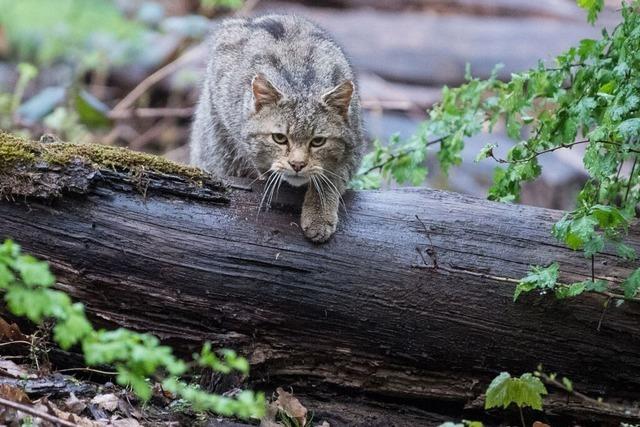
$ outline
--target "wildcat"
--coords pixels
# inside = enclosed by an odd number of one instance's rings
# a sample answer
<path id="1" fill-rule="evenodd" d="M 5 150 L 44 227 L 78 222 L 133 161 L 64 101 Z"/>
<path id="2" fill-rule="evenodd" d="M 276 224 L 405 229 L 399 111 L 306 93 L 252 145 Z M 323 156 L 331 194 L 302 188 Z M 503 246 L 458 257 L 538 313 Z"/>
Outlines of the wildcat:
<path id="1" fill-rule="evenodd" d="M 267 179 L 263 199 L 269 203 L 275 190 L 284 181 L 293 186 L 308 186 L 302 208 L 301 227 L 306 237 L 315 242 L 325 242 L 335 233 L 341 196 L 360 163 L 363 147 L 360 105 L 353 71 L 341 48 L 320 28 L 303 18 L 285 15 L 269 15 L 251 19 L 230 19 L 223 22 L 212 38 L 206 75 L 195 116 L 190 143 L 191 163 L 221 176 L 241 176 Z"/>

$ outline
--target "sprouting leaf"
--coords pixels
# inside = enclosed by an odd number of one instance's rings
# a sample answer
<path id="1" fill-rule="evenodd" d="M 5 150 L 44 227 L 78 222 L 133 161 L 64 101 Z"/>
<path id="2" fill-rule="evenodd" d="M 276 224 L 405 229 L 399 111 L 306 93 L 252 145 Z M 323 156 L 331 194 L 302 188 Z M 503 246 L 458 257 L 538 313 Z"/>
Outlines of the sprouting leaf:
<path id="1" fill-rule="evenodd" d="M 508 372 L 502 372 L 490 384 L 486 392 L 485 405 L 485 409 L 500 407 L 506 408 L 513 403 L 521 408 L 528 407 L 538 410 L 542 410 L 542 396 L 547 394 L 547 390 L 541 380 L 530 373 L 525 373 L 519 378 L 512 378 Z"/>
<path id="2" fill-rule="evenodd" d="M 533 266 L 529 274 L 520 281 L 516 287 L 514 294 L 514 300 L 515 302 L 522 292 L 529 292 L 535 289 L 545 290 L 546 289 L 553 289 L 557 282 L 559 274 L 559 264 L 555 262 L 545 268 L 538 266 Z"/>
<path id="3" fill-rule="evenodd" d="M 484 146 L 483 147 L 477 155 L 474 162 L 478 162 L 488 157 L 493 155 L 493 150 L 498 146 L 495 144 L 489 143 Z"/>

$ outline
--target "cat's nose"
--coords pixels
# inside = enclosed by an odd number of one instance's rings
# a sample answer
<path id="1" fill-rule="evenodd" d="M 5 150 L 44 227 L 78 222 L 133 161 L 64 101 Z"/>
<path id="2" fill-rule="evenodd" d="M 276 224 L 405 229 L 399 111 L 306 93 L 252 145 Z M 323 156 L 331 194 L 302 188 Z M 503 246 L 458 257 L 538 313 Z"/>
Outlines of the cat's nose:
<path id="1" fill-rule="evenodd" d="M 289 160 L 288 162 L 292 168 L 295 172 L 299 172 L 308 164 L 304 161 L 293 161 Z"/>

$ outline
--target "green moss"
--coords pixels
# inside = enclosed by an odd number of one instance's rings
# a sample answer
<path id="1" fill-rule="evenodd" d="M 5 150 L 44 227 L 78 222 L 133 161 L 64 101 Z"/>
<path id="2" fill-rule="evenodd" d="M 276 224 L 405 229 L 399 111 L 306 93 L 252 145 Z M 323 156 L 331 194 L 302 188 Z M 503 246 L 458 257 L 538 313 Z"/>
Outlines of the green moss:
<path id="1" fill-rule="evenodd" d="M 107 169 L 126 170 L 136 174 L 145 170 L 164 174 L 181 176 L 194 181 L 201 181 L 211 179 L 210 175 L 203 171 L 194 167 L 178 164 L 157 156 L 133 151 L 122 148 L 96 144 L 56 143 L 49 143 L 45 144 L 27 141 L 15 136 L 0 131 L 0 172 L 18 164 L 29 165 L 39 161 L 43 161 L 48 163 L 64 165 L 75 159 L 80 159 L 92 164 L 99 169 Z"/>
<path id="2" fill-rule="evenodd" d="M 0 131 L 0 170 L 4 170 L 19 164 L 30 164 L 34 162 L 37 156 L 37 153 L 30 144 L 26 144 L 24 140 L 16 136 L 10 134 L 4 133 Z"/>

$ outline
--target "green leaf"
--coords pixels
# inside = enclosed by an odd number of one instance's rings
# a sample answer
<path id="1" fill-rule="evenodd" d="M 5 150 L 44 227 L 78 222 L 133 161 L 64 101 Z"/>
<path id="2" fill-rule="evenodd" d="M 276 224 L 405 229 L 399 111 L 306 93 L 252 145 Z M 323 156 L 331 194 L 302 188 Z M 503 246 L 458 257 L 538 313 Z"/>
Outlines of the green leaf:
<path id="1" fill-rule="evenodd" d="M 516 287 L 513 300 L 516 301 L 522 292 L 529 292 L 535 289 L 545 290 L 554 288 L 557 282 L 559 274 L 559 264 L 555 262 L 545 268 L 537 266 L 533 266 L 529 274 L 521 280 Z"/>
<path id="2" fill-rule="evenodd" d="M 634 298 L 637 294 L 640 287 L 640 268 L 637 268 L 622 284 L 622 289 L 624 290 L 624 294 L 626 298 Z"/>
<path id="3" fill-rule="evenodd" d="M 590 291 L 601 292 L 607 291 L 608 286 L 606 281 L 599 279 L 594 280 L 596 281 L 586 281 L 586 291 Z"/>
<path id="4" fill-rule="evenodd" d="M 636 252 L 634 248 L 627 245 L 623 243 L 618 243 L 616 246 L 617 255 L 629 261 L 634 261 L 636 258 Z"/>
<path id="5" fill-rule="evenodd" d="M 21 280 L 28 286 L 51 286 L 55 281 L 55 277 L 51 274 L 47 263 L 36 260 L 35 258 L 29 255 L 22 255 L 17 257 L 13 264 L 13 267 L 20 275 Z"/>
<path id="6" fill-rule="evenodd" d="M 587 286 L 587 282 L 578 282 L 568 285 L 560 286 L 555 289 L 555 294 L 558 299 L 562 299 L 576 296 L 582 294 L 586 290 Z"/>
<path id="7" fill-rule="evenodd" d="M 83 304 L 77 303 L 71 306 L 67 314 L 65 319 L 54 327 L 54 338 L 59 345 L 65 350 L 76 344 L 89 334 L 95 331 L 85 316 Z"/>
<path id="8" fill-rule="evenodd" d="M 563 377 L 562 380 L 562 382 L 568 392 L 572 392 L 573 390 L 573 384 L 571 380 L 565 377 Z"/>
<path id="9" fill-rule="evenodd" d="M 152 390 L 149 384 L 144 377 L 140 375 L 130 371 L 120 365 L 117 369 L 118 372 L 117 381 L 120 385 L 127 386 L 127 385 L 131 386 L 135 394 L 139 396 L 143 401 L 148 401 L 152 396 Z"/>
<path id="10" fill-rule="evenodd" d="M 633 118 L 626 120 L 619 124 L 617 128 L 618 133 L 624 138 L 627 139 L 636 138 L 640 133 L 640 118 Z"/>
<path id="11" fill-rule="evenodd" d="M 513 403 L 521 408 L 528 407 L 538 410 L 542 410 L 542 396 L 547 394 L 547 391 L 540 379 L 529 373 L 525 373 L 519 378 L 512 378 L 508 372 L 502 372 L 490 384 L 486 392 L 485 405 L 485 409 L 500 407 L 506 408 Z"/>
<path id="12" fill-rule="evenodd" d="M 85 90 L 81 90 L 75 97 L 75 108 L 82 123 L 90 127 L 95 128 L 107 127 L 111 125 L 111 121 L 108 117 L 109 107 Z"/>
<path id="13" fill-rule="evenodd" d="M 479 151 L 475 159 L 476 163 L 488 157 L 493 155 L 493 150 L 498 147 L 497 146 L 496 144 L 488 143 Z"/>
<path id="14" fill-rule="evenodd" d="M 14 275 L 6 265 L 2 263 L 0 263 L 0 288 L 5 289 L 11 284 L 13 284 L 15 280 L 15 276 Z"/>
<path id="15" fill-rule="evenodd" d="M 564 240 L 568 247 L 574 250 L 580 249 L 584 246 L 585 242 L 590 241 L 595 238 L 595 227 L 599 222 L 592 216 L 585 215 L 571 221 L 569 225 L 568 231 Z"/>
<path id="16" fill-rule="evenodd" d="M 598 14 L 602 11 L 604 4 L 604 0 L 577 0 L 577 4 L 588 12 L 588 16 L 587 19 L 589 23 L 594 24 L 597 18 Z"/>

